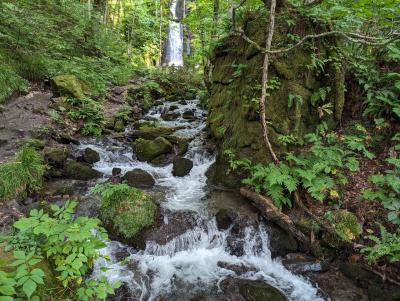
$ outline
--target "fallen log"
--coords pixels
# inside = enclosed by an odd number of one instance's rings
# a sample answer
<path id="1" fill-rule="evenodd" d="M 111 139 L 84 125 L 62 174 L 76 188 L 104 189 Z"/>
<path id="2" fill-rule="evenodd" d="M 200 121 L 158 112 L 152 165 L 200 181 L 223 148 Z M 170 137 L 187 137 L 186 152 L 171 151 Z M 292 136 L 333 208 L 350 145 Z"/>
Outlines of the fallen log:
<path id="1" fill-rule="evenodd" d="M 283 213 L 275 206 L 270 198 L 261 195 L 247 188 L 243 187 L 240 190 L 240 194 L 250 200 L 257 209 L 258 209 L 265 219 L 274 223 L 277 225 L 290 235 L 297 239 L 301 246 L 304 251 L 310 251 L 310 242 L 308 238 L 299 230 L 296 227 L 292 220 L 287 215 Z"/>

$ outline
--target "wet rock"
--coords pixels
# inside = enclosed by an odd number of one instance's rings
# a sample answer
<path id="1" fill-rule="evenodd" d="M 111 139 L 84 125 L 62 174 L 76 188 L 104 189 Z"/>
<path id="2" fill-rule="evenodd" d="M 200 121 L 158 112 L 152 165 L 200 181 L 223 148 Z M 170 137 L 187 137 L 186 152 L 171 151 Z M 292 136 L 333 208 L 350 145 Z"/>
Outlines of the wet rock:
<path id="1" fill-rule="evenodd" d="M 171 121 L 175 120 L 180 117 L 180 113 L 178 112 L 166 112 L 168 113 L 161 114 L 161 118 L 165 121 Z"/>
<path id="2" fill-rule="evenodd" d="M 116 167 L 112 169 L 112 176 L 116 176 L 120 175 L 122 171 L 121 168 L 116 168 Z"/>
<path id="3" fill-rule="evenodd" d="M 174 111 L 180 108 L 179 107 L 178 105 L 172 105 L 169 107 L 169 111 Z"/>
<path id="4" fill-rule="evenodd" d="M 54 167 L 62 168 L 64 166 L 65 162 L 70 154 L 69 150 L 68 150 L 64 147 L 62 148 L 46 148 L 44 151 L 44 158 L 46 163 Z"/>
<path id="5" fill-rule="evenodd" d="M 74 97 L 77 99 L 84 99 L 88 93 L 88 87 L 80 80 L 75 76 L 73 75 L 59 75 L 54 77 L 53 76 L 52 81 L 53 85 L 58 92 L 62 95 L 69 95 Z"/>
<path id="6" fill-rule="evenodd" d="M 56 181 L 52 181 L 46 182 L 43 189 L 45 194 L 48 195 L 52 196 L 61 195 L 67 195 L 71 196 L 73 195 L 77 185 L 75 180 L 58 180 Z"/>
<path id="7" fill-rule="evenodd" d="M 159 156 L 158 156 L 150 161 L 151 164 L 157 166 L 161 167 L 166 166 L 172 163 L 175 156 L 171 153 L 166 153 L 168 154 L 163 154 Z"/>
<path id="8" fill-rule="evenodd" d="M 14 222 L 23 216 L 23 209 L 21 205 L 15 200 L 11 200 L 4 203 L 0 202 L 1 211 L 0 212 L 0 226 L 3 230 L 7 227 L 11 226 Z"/>
<path id="9" fill-rule="evenodd" d="M 123 180 L 125 180 L 130 186 L 138 188 L 150 188 L 154 186 L 155 185 L 155 181 L 152 175 L 145 171 L 141 169 L 135 169 L 131 171 L 129 171 L 124 175 Z"/>
<path id="10" fill-rule="evenodd" d="M 289 253 L 283 258 L 282 263 L 286 268 L 295 273 L 304 274 L 302 273 L 311 272 L 320 272 L 325 271 L 326 267 L 327 266 L 323 265 L 313 257 L 306 254 L 300 253 Z"/>
<path id="11" fill-rule="evenodd" d="M 292 236 L 288 235 L 285 231 L 273 224 L 268 224 L 268 230 L 270 241 L 270 247 L 272 259 L 279 256 L 282 257 L 289 253 L 295 253 L 298 249 L 298 244 L 296 240 Z"/>
<path id="12" fill-rule="evenodd" d="M 239 290 L 241 295 L 248 301 L 264 301 L 268 300 L 279 301 L 283 301 L 287 300 L 287 299 L 282 292 L 270 285 L 262 282 L 256 281 L 243 281 L 239 286 Z"/>
<path id="13" fill-rule="evenodd" d="M 101 177 L 101 173 L 93 169 L 88 165 L 87 164 L 74 161 L 70 160 L 72 161 L 67 161 L 65 164 L 65 176 L 70 179 L 81 180 L 89 180 Z"/>
<path id="14" fill-rule="evenodd" d="M 192 121 L 196 119 L 194 112 L 195 111 L 189 110 L 185 111 L 182 115 L 182 119 L 183 118 L 187 120 Z"/>
<path id="15" fill-rule="evenodd" d="M 183 105 L 187 105 L 187 101 L 186 100 L 182 100 L 178 102 L 180 103 L 179 104 Z"/>
<path id="16" fill-rule="evenodd" d="M 135 139 L 140 138 L 151 140 L 155 139 L 158 137 L 166 137 L 170 135 L 177 130 L 176 128 L 156 127 L 149 127 L 141 126 L 139 130 L 135 130 L 131 132 L 131 136 Z"/>
<path id="17" fill-rule="evenodd" d="M 281 291 L 274 287 L 266 283 L 256 280 L 248 280 L 232 278 L 229 278 L 222 281 L 221 286 L 228 300 L 253 301 L 283 301 L 288 300 Z"/>
<path id="18" fill-rule="evenodd" d="M 183 156 L 188 150 L 190 139 L 186 138 L 179 137 L 175 136 L 167 136 L 166 139 L 170 141 L 173 145 L 174 143 L 174 153 L 179 156 Z"/>
<path id="19" fill-rule="evenodd" d="M 217 263 L 218 267 L 230 270 L 234 272 L 235 272 L 236 275 L 242 275 L 250 271 L 255 270 L 253 267 L 253 269 L 244 265 L 245 264 L 233 264 L 226 262 L 221 262 L 221 261 Z"/>
<path id="20" fill-rule="evenodd" d="M 193 162 L 190 160 L 186 158 L 180 157 L 175 157 L 173 161 L 173 170 L 172 172 L 174 176 L 183 177 L 189 174 L 191 170 L 193 167 Z"/>
<path id="21" fill-rule="evenodd" d="M 171 152 L 172 148 L 172 144 L 166 139 L 162 137 L 159 137 L 153 140 L 148 140 L 140 138 L 136 140 L 133 144 L 133 148 L 137 157 L 141 161 L 149 161 L 159 156 L 160 155 L 165 154 Z"/>
<path id="22" fill-rule="evenodd" d="M 100 156 L 98 152 L 90 148 L 86 148 L 84 151 L 83 156 L 84 161 L 87 163 L 92 164 L 97 162 L 100 161 Z"/>
<path id="23" fill-rule="evenodd" d="M 218 229 L 221 230 L 225 230 L 229 228 L 233 223 L 236 217 L 233 213 L 232 211 L 225 209 L 221 209 L 217 212 L 216 216 L 216 220 Z"/>

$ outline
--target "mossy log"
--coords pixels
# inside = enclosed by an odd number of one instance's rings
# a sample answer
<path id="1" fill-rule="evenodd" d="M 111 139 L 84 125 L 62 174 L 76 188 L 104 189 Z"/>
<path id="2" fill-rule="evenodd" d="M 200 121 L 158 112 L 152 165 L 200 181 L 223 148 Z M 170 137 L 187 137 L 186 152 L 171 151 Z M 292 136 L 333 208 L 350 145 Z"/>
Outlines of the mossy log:
<path id="1" fill-rule="evenodd" d="M 288 216 L 283 213 L 274 205 L 272 200 L 269 198 L 252 191 L 248 188 L 242 187 L 240 190 L 240 194 L 250 200 L 253 204 L 267 220 L 272 222 L 276 224 L 289 234 L 296 238 L 299 242 L 302 248 L 308 251 L 310 248 L 310 242 L 308 238 L 299 230 L 296 227 L 292 220 Z"/>

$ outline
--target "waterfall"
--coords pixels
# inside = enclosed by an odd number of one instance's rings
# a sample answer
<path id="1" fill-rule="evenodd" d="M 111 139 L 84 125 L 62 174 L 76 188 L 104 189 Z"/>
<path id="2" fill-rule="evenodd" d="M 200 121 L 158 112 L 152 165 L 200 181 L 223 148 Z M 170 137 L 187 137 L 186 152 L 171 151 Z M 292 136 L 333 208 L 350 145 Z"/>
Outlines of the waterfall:
<path id="1" fill-rule="evenodd" d="M 178 15 L 178 4 L 179 0 L 172 0 L 170 8 L 172 18 L 169 25 L 167 46 L 166 47 L 166 65 L 171 66 L 183 66 L 183 26 L 180 19 Z"/>

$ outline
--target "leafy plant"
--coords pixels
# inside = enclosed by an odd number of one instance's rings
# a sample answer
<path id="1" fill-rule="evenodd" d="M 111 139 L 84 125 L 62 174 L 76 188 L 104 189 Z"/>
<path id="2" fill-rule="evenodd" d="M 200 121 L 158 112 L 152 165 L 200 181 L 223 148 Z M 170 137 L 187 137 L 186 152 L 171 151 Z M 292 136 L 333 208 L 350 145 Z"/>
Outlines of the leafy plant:
<path id="1" fill-rule="evenodd" d="M 369 235 L 368 238 L 375 243 L 373 246 L 363 248 L 361 251 L 362 252 L 367 254 L 367 258 L 370 263 L 374 263 L 378 260 L 382 258 L 388 258 L 391 263 L 398 262 L 400 261 L 400 233 L 396 232 L 397 233 L 389 233 L 383 225 L 379 224 L 381 237 L 380 238 L 374 235 Z"/>
<path id="2" fill-rule="evenodd" d="M 5 200 L 19 196 L 24 196 L 30 193 L 38 191 L 42 185 L 42 179 L 45 169 L 43 162 L 43 158 L 32 148 L 23 146 L 18 152 L 15 157 L 14 161 L 6 163 L 0 164 L 0 198 Z"/>
<path id="3" fill-rule="evenodd" d="M 374 190 L 370 189 L 363 190 L 363 197 L 368 200 L 376 200 L 382 202 L 385 208 L 389 210 L 388 217 L 389 221 L 395 224 L 400 224 L 400 159 L 392 157 L 385 160 L 392 165 L 393 169 L 385 171 L 385 174 L 374 175 L 370 177 L 370 181 L 378 187 Z"/>
<path id="4" fill-rule="evenodd" d="M 10 266 L 16 269 L 16 273 L 7 273 L 3 271 L 0 271 L 0 299 L 6 301 L 29 299 L 27 300 L 39 300 L 39 296 L 33 295 L 37 289 L 38 285 L 43 285 L 44 283 L 43 279 L 45 275 L 42 269 L 38 268 L 34 268 L 34 266 L 41 262 L 42 258 L 38 256 L 35 256 L 34 251 L 27 254 L 23 251 L 14 251 L 13 255 L 15 259 Z"/>

